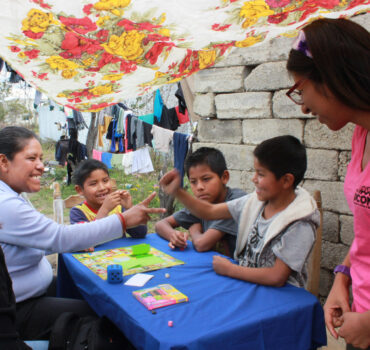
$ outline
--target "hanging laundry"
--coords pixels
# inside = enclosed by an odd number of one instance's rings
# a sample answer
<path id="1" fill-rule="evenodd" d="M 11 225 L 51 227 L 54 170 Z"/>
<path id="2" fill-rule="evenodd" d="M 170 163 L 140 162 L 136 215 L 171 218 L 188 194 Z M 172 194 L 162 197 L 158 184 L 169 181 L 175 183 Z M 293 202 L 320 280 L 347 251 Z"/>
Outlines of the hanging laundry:
<path id="1" fill-rule="evenodd" d="M 64 166 L 66 163 L 68 151 L 69 143 L 69 139 L 63 138 L 62 138 L 56 143 L 55 148 L 55 160 L 59 162 L 59 166 L 60 165 Z"/>
<path id="2" fill-rule="evenodd" d="M 122 109 L 120 109 L 119 112 L 117 123 L 116 132 L 119 134 L 123 135 L 125 133 L 124 122 L 124 115 L 126 112 Z"/>
<path id="3" fill-rule="evenodd" d="M 186 109 L 185 108 L 185 113 L 181 113 L 179 109 L 179 106 L 178 106 L 176 107 L 175 108 L 176 112 L 179 122 L 179 124 L 184 124 L 188 122 L 189 122 L 188 110 Z"/>
<path id="4" fill-rule="evenodd" d="M 149 124 L 153 125 L 154 123 L 154 113 L 150 114 L 149 114 L 137 117 L 139 118 L 139 119 Z"/>
<path id="5" fill-rule="evenodd" d="M 97 113 L 98 126 L 99 125 L 104 125 L 104 119 L 105 113 L 105 109 L 101 110 Z"/>
<path id="6" fill-rule="evenodd" d="M 131 136 L 131 120 L 133 117 L 133 115 L 132 114 L 128 114 L 126 118 L 126 123 L 125 121 L 126 129 L 125 127 L 126 132 L 125 137 L 125 151 L 128 152 L 134 150 L 136 150 L 136 146 L 135 143 L 133 143 L 132 144 L 130 134 Z"/>
<path id="7" fill-rule="evenodd" d="M 97 150 L 93 149 L 92 156 L 93 159 L 101 161 L 102 159 L 102 151 Z"/>
<path id="8" fill-rule="evenodd" d="M 112 157 L 111 162 L 112 168 L 119 169 L 119 170 L 123 170 L 122 159 L 123 161 L 123 154 L 112 154 Z"/>
<path id="9" fill-rule="evenodd" d="M 157 91 L 156 89 L 154 104 L 154 116 L 157 117 L 158 121 L 160 122 L 162 114 L 163 102 L 160 92 L 159 88 Z"/>
<path id="10" fill-rule="evenodd" d="M 174 132 L 173 138 L 174 154 L 174 167 L 179 171 L 181 179 L 181 187 L 183 187 L 184 167 L 184 163 L 188 150 L 188 135 L 180 133 Z"/>
<path id="11" fill-rule="evenodd" d="M 53 100 L 49 99 L 48 100 L 49 106 L 49 110 L 51 111 L 55 110 L 54 109 L 57 105 Z"/>
<path id="12" fill-rule="evenodd" d="M 152 129 L 152 125 L 145 122 L 143 124 L 144 139 L 144 143 L 152 147 L 152 144 L 153 136 L 151 132 Z"/>
<path id="13" fill-rule="evenodd" d="M 109 124 L 106 136 L 106 140 L 107 139 L 111 140 L 113 135 L 113 120 L 111 120 Z"/>
<path id="14" fill-rule="evenodd" d="M 74 110 L 72 110 L 73 119 L 74 119 L 76 127 L 79 130 L 81 130 L 88 127 L 83 117 L 81 112 Z"/>
<path id="15" fill-rule="evenodd" d="M 168 109 L 164 104 L 162 111 L 162 116 L 160 120 L 155 117 L 155 119 L 154 124 L 162 127 L 166 129 L 175 130 L 179 127 L 179 121 L 177 116 L 176 109 L 174 108 Z"/>
<path id="16" fill-rule="evenodd" d="M 132 169 L 132 173 L 146 173 L 151 172 L 154 170 L 149 151 L 147 147 L 145 147 L 137 150 L 133 152 Z"/>
<path id="17" fill-rule="evenodd" d="M 113 120 L 112 131 L 112 139 L 110 148 L 110 152 L 114 153 L 118 151 L 119 152 L 124 152 L 123 137 L 124 135 L 118 132 L 117 131 L 117 120 L 115 119 Z"/>
<path id="18" fill-rule="evenodd" d="M 132 143 L 135 144 L 137 149 L 144 146 L 144 134 L 143 121 L 139 120 L 136 116 L 130 119 L 132 120 L 131 121 L 130 138 Z"/>
<path id="19" fill-rule="evenodd" d="M 186 103 L 182 88 L 180 83 L 178 83 L 178 88 L 176 92 L 175 91 L 175 96 L 178 98 L 179 102 L 179 109 L 180 113 L 184 114 L 186 109 L 187 109 Z"/>
<path id="20" fill-rule="evenodd" d="M 34 103 L 33 105 L 36 110 L 37 108 L 40 104 L 41 103 L 42 93 L 40 91 L 36 90 L 35 92 Z"/>
<path id="21" fill-rule="evenodd" d="M 132 174 L 132 170 L 133 156 L 134 152 L 131 152 L 123 154 L 122 163 L 122 165 L 124 169 L 124 173 L 127 175 Z"/>
<path id="22" fill-rule="evenodd" d="M 108 169 L 111 169 L 112 167 L 111 163 L 112 155 L 112 154 L 107 152 L 103 152 L 102 154 L 101 161 L 106 165 Z"/>
<path id="23" fill-rule="evenodd" d="M 112 119 L 112 117 L 108 116 L 104 116 L 103 119 L 104 123 L 102 124 L 104 125 L 98 124 L 98 144 L 101 148 L 102 147 L 104 146 L 103 135 L 107 133 L 108 131 L 108 129 Z"/>
<path id="24" fill-rule="evenodd" d="M 155 125 L 152 126 L 153 141 L 153 145 L 154 149 L 163 152 L 168 153 L 170 150 L 170 142 L 172 141 L 174 132 L 170 130 L 159 127 Z"/>

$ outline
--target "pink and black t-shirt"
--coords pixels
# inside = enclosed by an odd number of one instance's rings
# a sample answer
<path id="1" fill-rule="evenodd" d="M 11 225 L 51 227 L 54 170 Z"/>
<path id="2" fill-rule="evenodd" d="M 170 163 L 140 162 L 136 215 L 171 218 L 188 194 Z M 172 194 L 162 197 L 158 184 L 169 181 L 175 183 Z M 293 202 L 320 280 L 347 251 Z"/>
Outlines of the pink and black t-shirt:
<path id="1" fill-rule="evenodd" d="M 344 192 L 350 208 L 353 213 L 354 219 L 354 240 L 350 252 L 351 269 L 352 285 L 354 301 L 352 307 L 353 311 L 360 312 L 364 312 L 370 310 L 370 161 L 363 171 L 361 165 L 365 147 L 368 130 L 357 125 L 353 135 L 352 144 L 352 154 L 351 161 L 348 166 L 344 186 Z"/>

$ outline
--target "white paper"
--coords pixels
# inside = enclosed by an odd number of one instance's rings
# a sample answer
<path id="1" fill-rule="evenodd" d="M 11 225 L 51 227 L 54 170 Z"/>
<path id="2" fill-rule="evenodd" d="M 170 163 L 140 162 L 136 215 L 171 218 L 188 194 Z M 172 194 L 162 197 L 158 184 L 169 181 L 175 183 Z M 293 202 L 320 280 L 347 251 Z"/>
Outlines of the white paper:
<path id="1" fill-rule="evenodd" d="M 123 284 L 126 284 L 124 285 L 141 287 L 144 286 L 152 277 L 153 279 L 154 275 L 138 273 L 133 276 Z"/>

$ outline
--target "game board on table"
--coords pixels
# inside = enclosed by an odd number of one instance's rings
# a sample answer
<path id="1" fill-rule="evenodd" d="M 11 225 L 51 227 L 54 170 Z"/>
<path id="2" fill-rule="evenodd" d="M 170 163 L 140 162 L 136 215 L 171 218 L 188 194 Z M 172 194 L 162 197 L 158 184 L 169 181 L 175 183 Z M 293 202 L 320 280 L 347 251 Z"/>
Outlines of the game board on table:
<path id="1" fill-rule="evenodd" d="M 124 276 L 139 273 L 156 270 L 172 266 L 184 264 L 184 262 L 174 258 L 147 244 L 140 244 L 138 245 L 104 250 L 88 253 L 72 254 L 76 259 L 86 266 L 100 277 L 105 280 L 107 279 L 107 266 L 113 264 L 118 264 L 122 266 Z"/>

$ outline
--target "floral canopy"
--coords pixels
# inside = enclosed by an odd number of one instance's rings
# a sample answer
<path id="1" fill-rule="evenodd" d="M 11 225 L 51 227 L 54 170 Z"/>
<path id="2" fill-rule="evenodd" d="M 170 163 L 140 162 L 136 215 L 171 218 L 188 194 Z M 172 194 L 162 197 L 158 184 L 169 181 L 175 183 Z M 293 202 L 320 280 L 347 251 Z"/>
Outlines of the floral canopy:
<path id="1" fill-rule="evenodd" d="M 0 54 L 26 81 L 58 103 L 79 110 L 94 111 L 127 98 L 138 96 L 157 89 L 161 85 L 176 82 L 200 70 L 211 66 L 220 60 L 233 47 L 247 47 L 280 35 L 295 36 L 298 28 L 309 21 L 320 16 L 330 17 L 351 16 L 357 13 L 369 11 L 369 0 L 248 0 L 59 0 L 54 1 L 40 0 L 0 0 L 1 14 Z"/>

